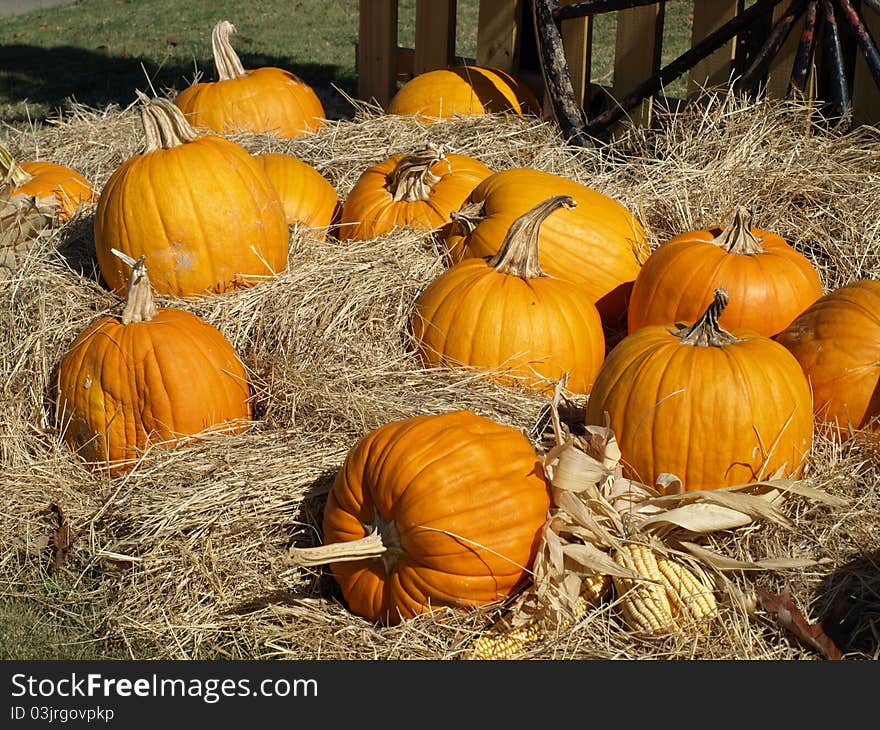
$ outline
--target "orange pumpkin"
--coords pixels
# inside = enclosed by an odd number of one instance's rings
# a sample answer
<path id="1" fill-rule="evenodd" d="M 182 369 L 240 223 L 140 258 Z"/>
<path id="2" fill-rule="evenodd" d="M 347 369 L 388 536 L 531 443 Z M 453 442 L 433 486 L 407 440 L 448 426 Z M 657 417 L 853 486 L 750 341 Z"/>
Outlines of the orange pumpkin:
<path id="1" fill-rule="evenodd" d="M 144 103 L 141 112 L 146 138 L 145 150 L 122 163 L 112 174 L 100 196 L 94 219 L 95 248 L 102 275 L 107 284 L 119 294 L 124 293 L 128 277 L 123 263 L 111 252 L 115 248 L 135 259 L 145 256 L 155 288 L 158 293 L 182 296 L 224 292 L 234 288 L 251 286 L 286 269 L 290 235 L 282 204 L 273 185 L 257 161 L 240 145 L 216 135 L 197 135 L 177 108 L 166 99 L 147 100 L 141 93 Z"/>
<path id="2" fill-rule="evenodd" d="M 462 155 L 446 152 L 442 145 L 429 144 L 409 155 L 398 154 L 366 169 L 361 175 L 345 199 L 341 214 L 338 236 L 341 240 L 350 239 L 364 240 L 382 236 L 398 228 L 408 227 L 429 232 L 450 224 L 452 211 L 457 210 L 478 183 L 492 174 L 491 170 L 478 160 Z"/>
<path id="3" fill-rule="evenodd" d="M 209 129 L 220 134 L 232 134 L 244 131 L 273 134 L 281 138 L 295 138 L 309 134 L 326 125 L 324 109 L 320 100 L 312 88 L 296 75 L 284 69 L 273 67 L 263 67 L 246 71 L 228 39 L 236 27 L 226 20 L 217 23 L 212 30 L 213 57 L 217 76 L 217 81 L 196 83 L 180 92 L 174 102 L 185 114 L 193 127 Z"/>
<path id="4" fill-rule="evenodd" d="M 574 199 L 578 205 L 571 215 L 550 218 L 541 227 L 539 242 L 541 269 L 551 276 L 578 284 L 591 302 L 595 303 L 606 325 L 613 328 L 625 323 L 627 297 L 644 258 L 648 256 L 648 245 L 642 225 L 621 203 L 589 187 L 555 174 L 529 168 L 515 168 L 494 173 L 476 187 L 458 212 L 453 214 L 454 223 L 447 227 L 445 241 L 451 260 L 456 262 L 468 257 L 482 258 L 495 255 L 512 221 L 551 195 L 566 195 Z"/>
<path id="5" fill-rule="evenodd" d="M 322 239 L 338 214 L 341 205 L 339 196 L 330 182 L 316 169 L 307 163 L 289 154 L 277 153 L 264 153 L 255 157 L 279 194 L 288 225 L 296 224 L 316 229 Z"/>
<path id="6" fill-rule="evenodd" d="M 422 415 L 388 423 L 367 434 L 350 449 L 330 491 L 323 517 L 323 544 L 336 558 L 330 566 L 351 612 L 371 620 L 391 624 L 444 606 L 463 608 L 485 605 L 509 597 L 526 582 L 549 507 L 549 490 L 540 461 L 527 437 L 520 431 L 464 410 L 438 415 Z M 357 552 L 366 543 L 373 543 L 371 553 Z M 342 560 L 343 555 L 367 557 Z"/>
<path id="7" fill-rule="evenodd" d="M 58 367 L 56 418 L 66 443 L 92 464 L 109 470 L 112 475 L 128 472 L 150 447 L 170 447 L 207 432 L 237 432 L 248 428 L 251 415 L 247 374 L 231 344 L 217 328 L 185 310 L 155 307 L 144 262 L 122 257 L 133 266 L 122 316 L 104 316 L 78 335 Z"/>
<path id="8" fill-rule="evenodd" d="M 89 182 L 78 172 L 66 166 L 48 161 L 29 161 L 17 163 L 7 148 L 0 143 L 0 186 L 6 186 L 8 195 L 13 196 L 19 194 L 41 199 L 50 199 L 55 209 L 55 216 L 62 221 L 68 220 L 80 210 L 87 210 L 97 198 Z"/>
<path id="9" fill-rule="evenodd" d="M 417 75 L 403 85 L 395 94 L 389 103 L 386 113 L 407 116 L 417 116 L 423 121 L 430 122 L 462 115 L 470 116 L 506 112 L 521 114 L 527 113 L 540 114 L 541 105 L 536 96 L 525 83 L 503 70 L 471 65 L 462 65 L 451 68 L 431 70 Z"/>
<path id="10" fill-rule="evenodd" d="M 619 445 L 628 476 L 653 486 L 664 472 L 678 476 L 685 490 L 710 490 L 771 477 L 781 469 L 786 477 L 800 474 L 811 446 L 813 431 L 812 400 L 806 377 L 794 357 L 777 342 L 749 330 L 725 331 L 717 322 L 728 301 L 727 292 L 720 288 L 703 316 L 692 325 L 647 325 L 626 336 L 608 355 L 589 397 L 585 423 L 605 426 L 606 413 Z"/>
<path id="11" fill-rule="evenodd" d="M 538 233 L 545 219 L 560 207 L 575 208 L 573 198 L 557 195 L 543 202 L 513 222 L 497 254 L 489 259 L 466 259 L 447 270 L 431 283 L 417 299 L 412 316 L 412 328 L 418 355 L 425 365 L 439 367 L 467 366 L 489 371 L 493 380 L 508 386 L 522 386 L 551 394 L 557 381 L 567 373 L 567 388 L 575 393 L 588 394 L 605 356 L 605 342 L 601 319 L 595 305 L 585 298 L 579 287 L 567 281 L 546 276 L 538 264 Z"/>
<path id="12" fill-rule="evenodd" d="M 822 282 L 813 264 L 777 234 L 752 227 L 750 214 L 746 208 L 739 206 L 727 226 L 686 232 L 674 237 L 656 249 L 644 263 L 634 283 L 628 311 L 628 328 L 630 333 L 646 325 L 696 320 L 712 300 L 715 288 L 723 287 L 729 291 L 732 303 L 725 309 L 721 323 L 726 329 L 747 328 L 771 338 L 783 329 L 799 314 L 822 295 Z"/>
<path id="13" fill-rule="evenodd" d="M 860 280 L 834 290 L 816 301 L 777 336 L 776 340 L 792 353 L 800 364 L 810 383 L 813 393 L 815 414 L 831 436 L 846 439 L 855 429 L 877 430 L 880 413 L 880 296 L 880 281 Z"/>

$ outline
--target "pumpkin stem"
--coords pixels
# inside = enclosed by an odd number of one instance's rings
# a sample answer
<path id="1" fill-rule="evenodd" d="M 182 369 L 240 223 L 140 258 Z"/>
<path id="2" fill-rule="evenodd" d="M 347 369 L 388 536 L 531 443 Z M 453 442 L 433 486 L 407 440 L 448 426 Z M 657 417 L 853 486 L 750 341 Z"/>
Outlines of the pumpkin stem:
<path id="1" fill-rule="evenodd" d="M 761 240 L 752 233 L 753 211 L 741 205 L 735 208 L 731 220 L 718 236 L 712 239 L 712 243 L 724 249 L 729 253 L 745 255 L 760 254 L 764 252 Z"/>
<path id="2" fill-rule="evenodd" d="M 149 153 L 161 149 L 169 149 L 194 140 L 199 136 L 186 119 L 182 111 L 169 100 L 164 98 L 157 98 L 149 99 L 142 91 L 136 90 L 138 97 L 143 103 L 141 110 L 141 116 L 146 140 L 144 153 Z"/>
<path id="3" fill-rule="evenodd" d="M 289 548 L 289 557 L 294 564 L 301 566 L 316 566 L 334 562 L 352 561 L 370 558 L 381 558 L 386 572 L 390 573 L 396 564 L 398 558 L 403 551 L 400 545 L 400 537 L 394 521 L 385 521 L 376 510 L 373 523 L 367 526 L 372 528 L 369 534 L 360 539 L 307 548 Z"/>
<path id="4" fill-rule="evenodd" d="M 720 347 L 730 344 L 743 341 L 721 327 L 718 320 L 729 301 L 729 295 L 725 288 L 715 289 L 713 300 L 702 317 L 690 326 L 681 325 L 678 330 L 670 332 L 680 338 L 681 344 L 705 347 Z"/>
<path id="5" fill-rule="evenodd" d="M 231 22 L 224 20 L 217 23 L 212 30 L 212 50 L 215 67 L 219 82 L 245 76 L 246 72 L 238 56 L 231 45 L 230 38 L 231 34 L 237 30 Z"/>
<path id="6" fill-rule="evenodd" d="M 469 202 L 462 206 L 459 210 L 451 212 L 450 234 L 455 235 L 466 236 L 471 235 L 478 225 L 486 218 L 485 209 L 485 201 L 479 202 Z"/>
<path id="7" fill-rule="evenodd" d="M 566 195 L 557 195 L 543 201 L 513 221 L 498 252 L 488 262 L 496 271 L 525 279 L 529 279 L 545 276 L 539 264 L 538 243 L 540 227 L 549 215 L 560 208 L 574 209 L 578 203 L 571 197 Z"/>
<path id="8" fill-rule="evenodd" d="M 386 189 L 392 194 L 394 202 L 401 201 L 411 202 L 420 201 L 427 201 L 433 188 L 442 179 L 431 171 L 432 166 L 443 159 L 449 165 L 445 152 L 444 146 L 428 143 L 425 147 L 409 155 L 404 156 L 386 178 Z"/>
<path id="9" fill-rule="evenodd" d="M 136 260 L 115 248 L 110 251 L 133 269 L 129 279 L 124 308 L 120 319 L 125 326 L 133 322 L 146 322 L 152 320 L 157 315 L 158 311 L 153 298 L 150 282 L 145 264 L 145 257 L 143 256 Z"/>
<path id="10" fill-rule="evenodd" d="M 0 143 L 0 187 L 4 187 L 10 184 L 14 187 L 19 187 L 31 181 L 35 176 L 27 172 L 18 165 L 11 153 L 6 146 Z"/>

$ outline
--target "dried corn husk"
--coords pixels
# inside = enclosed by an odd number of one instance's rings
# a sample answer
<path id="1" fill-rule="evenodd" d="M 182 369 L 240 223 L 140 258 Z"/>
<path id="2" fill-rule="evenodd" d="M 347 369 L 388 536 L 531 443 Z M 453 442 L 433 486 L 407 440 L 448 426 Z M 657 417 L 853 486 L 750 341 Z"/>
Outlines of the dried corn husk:
<path id="1" fill-rule="evenodd" d="M 41 230 L 53 225 L 56 219 L 57 203 L 52 197 L 42 198 L 20 194 L 10 196 L 4 190 L 0 195 L 0 268 L 14 272 L 19 269 L 31 248 L 34 240 Z"/>

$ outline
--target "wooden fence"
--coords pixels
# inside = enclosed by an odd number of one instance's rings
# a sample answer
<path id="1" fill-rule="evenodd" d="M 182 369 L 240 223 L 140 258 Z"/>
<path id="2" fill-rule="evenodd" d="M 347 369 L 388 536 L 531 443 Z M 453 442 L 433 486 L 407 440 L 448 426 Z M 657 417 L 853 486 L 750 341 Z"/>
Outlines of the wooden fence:
<path id="1" fill-rule="evenodd" d="M 537 69 L 534 36 L 529 0 L 480 0 L 475 59 L 462 59 L 455 54 L 457 0 L 416 0 L 415 48 L 398 47 L 398 0 L 360 0 L 360 21 L 357 57 L 360 98 L 374 99 L 384 107 L 395 91 L 398 83 L 422 72 L 466 60 L 510 71 L 534 82 Z M 615 100 L 625 98 L 637 85 L 661 69 L 664 18 L 667 1 L 617 11 L 617 28 L 614 46 L 613 81 L 606 89 Z M 599 87 L 591 76 L 594 18 L 584 17 L 564 20 L 561 27 L 566 58 L 576 97 L 585 108 Z M 742 70 L 745 57 L 742 46 L 745 41 L 734 37 L 688 72 L 685 100 L 694 98 L 705 87 L 725 85 Z M 854 122 L 875 124 L 880 118 L 880 93 L 863 57 L 853 51 L 851 89 Z M 753 3 L 742 0 L 693 0 L 691 42 L 692 47 Z M 785 96 L 803 25 L 802 19 L 795 24 L 769 68 L 765 81 L 768 95 Z M 815 93 L 822 61 L 821 43 L 813 62 L 808 87 Z M 643 123 L 650 122 L 651 98 L 629 115 Z M 765 37 L 789 4 L 785 1 L 776 6 L 763 31 Z M 880 15 L 865 13 L 865 21 L 875 38 L 880 37 Z M 559 0 L 558 6 L 571 5 L 576 0 Z"/>

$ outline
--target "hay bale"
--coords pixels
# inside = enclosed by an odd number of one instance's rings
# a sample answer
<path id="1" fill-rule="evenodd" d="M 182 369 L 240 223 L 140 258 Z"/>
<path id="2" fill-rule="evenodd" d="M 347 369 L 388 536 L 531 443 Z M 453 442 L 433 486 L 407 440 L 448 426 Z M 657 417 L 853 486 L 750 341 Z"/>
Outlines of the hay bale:
<path id="1" fill-rule="evenodd" d="M 444 267 L 431 236 L 402 231 L 377 241 L 322 242 L 305 229 L 292 230 L 289 267 L 273 281 L 218 297 L 159 302 L 192 310 L 219 328 L 235 346 L 253 377 L 258 425 L 248 434 L 217 437 L 168 452 L 155 452 L 126 477 L 110 481 L 85 469 L 65 448 L 53 425 L 54 369 L 74 337 L 97 317 L 117 309 L 120 301 L 99 284 L 89 216 L 41 234 L 20 269 L 0 281 L 0 353 L 5 397 L 0 405 L 0 542 L 8 559 L 3 563 L 18 594 L 39 596 L 52 546 L 45 538 L 57 528 L 49 504 L 60 506 L 77 536 L 60 570 L 72 578 L 65 599 L 73 605 L 88 599 L 101 607 L 103 639 L 139 658 L 455 658 L 498 614 L 494 608 L 463 614 L 446 611 L 379 630 L 347 612 L 331 579 L 321 570 L 291 568 L 284 560 L 289 545 L 316 543 L 324 495 L 348 448 L 365 432 L 392 419 L 464 408 L 529 431 L 537 443 L 544 434 L 546 399 L 493 386 L 469 374 L 423 370 L 410 356 L 406 322 L 415 297 Z M 631 130 L 606 149 L 566 149 L 554 125 L 531 118 L 492 116 L 425 124 L 362 107 L 355 116 L 305 138 L 281 140 L 263 134 L 235 138 L 252 152 L 286 151 L 317 167 L 345 197 L 362 170 L 394 153 L 440 141 L 496 170 L 529 166 L 569 177 L 613 196 L 642 216 L 655 246 L 677 231 L 719 223 L 736 203 L 754 206 L 759 226 L 778 231 L 818 265 L 827 291 L 855 278 L 879 276 L 880 137 L 869 127 L 850 134 L 808 127 L 804 105 L 716 97 L 682 115 L 668 115 L 656 131 Z M 819 441 L 807 480 L 855 503 L 845 516 L 795 501 L 788 506 L 797 530 L 762 525 L 716 541 L 716 549 L 735 557 L 815 555 L 828 560 L 810 571 L 767 573 L 758 579 L 772 591 L 789 585 L 797 602 L 819 614 L 832 613 L 848 567 L 876 547 L 878 516 L 877 459 L 869 443 L 837 445 Z M 766 617 L 750 617 L 728 605 L 707 639 L 672 637 L 651 643 L 633 639 L 607 606 L 529 652 L 535 658 L 814 658 Z M 38 155 L 78 169 L 100 189 L 114 169 L 140 146 L 139 124 L 134 109 L 74 109 L 64 121 L 6 140 L 20 160 Z M 849 627 L 865 636 L 863 619 L 848 615 Z"/>

